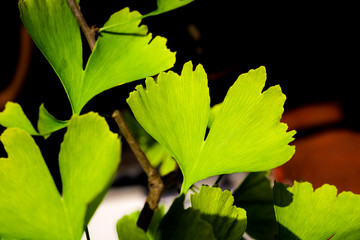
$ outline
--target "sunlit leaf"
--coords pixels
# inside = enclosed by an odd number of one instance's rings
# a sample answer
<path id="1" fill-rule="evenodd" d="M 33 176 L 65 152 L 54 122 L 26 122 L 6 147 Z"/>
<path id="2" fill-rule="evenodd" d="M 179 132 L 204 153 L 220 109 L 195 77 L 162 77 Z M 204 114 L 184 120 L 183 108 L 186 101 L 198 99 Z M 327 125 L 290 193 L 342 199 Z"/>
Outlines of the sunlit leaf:
<path id="1" fill-rule="evenodd" d="M 194 1 L 195 0 L 157 0 L 157 8 L 156 10 L 145 15 L 144 17 L 152 16 L 161 14 L 175 9 L 179 8 L 188 4 Z"/>
<path id="2" fill-rule="evenodd" d="M 83 74 L 82 45 L 80 31 L 78 24 L 66 1 L 52 0 L 19 0 L 19 7 L 21 18 L 25 26 L 31 37 L 50 63 L 60 79 L 69 98 L 71 105 L 75 104 L 73 100 L 74 95 L 73 91 L 81 91 L 82 84 L 81 79 Z"/>
<path id="3" fill-rule="evenodd" d="M 191 196 L 191 200 L 192 208 L 200 211 L 200 217 L 212 225 L 214 234 L 217 239 L 229 240 L 234 239 L 234 240 L 241 239 L 246 229 L 247 223 L 246 211 L 233 205 L 234 201 L 234 198 L 229 190 L 222 191 L 220 188 L 215 187 L 201 186 L 199 193 L 193 194 Z"/>
<path id="4" fill-rule="evenodd" d="M 184 65 L 181 77 L 173 72 L 161 73 L 158 77 L 157 82 L 151 78 L 146 79 L 146 89 L 140 85 L 130 95 L 127 101 L 138 121 L 151 136 L 168 149 L 178 163 L 184 175 L 184 181 L 182 187 L 182 193 L 186 192 L 191 185 L 199 180 L 216 175 L 252 171 L 265 171 L 283 164 L 290 159 L 294 152 L 294 147 L 288 145 L 293 139 L 295 131 L 287 132 L 287 124 L 280 123 L 285 97 L 279 86 L 272 87 L 262 93 L 266 78 L 265 68 L 261 67 L 241 75 L 230 89 L 215 118 L 207 137 L 204 142 L 207 125 L 209 121 L 210 101 L 206 73 L 200 64 L 193 72 L 191 61 Z"/>
<path id="5" fill-rule="evenodd" d="M 186 178 L 188 168 L 192 167 L 202 147 L 208 120 L 210 104 L 209 90 L 207 86 L 207 80 L 205 71 L 200 64 L 193 73 L 191 61 L 184 66 L 181 76 L 173 72 L 162 73 L 157 77 L 157 84 L 152 77 L 146 80 L 146 91 L 141 85 L 137 86 L 136 91 L 131 93 L 128 102 L 138 122 L 143 126 L 145 130 L 161 144 L 167 148 L 177 161 Z"/>
<path id="6" fill-rule="evenodd" d="M 40 150 L 27 131 L 17 128 L 7 128 L 0 138 L 8 154 L 8 158 L 0 158 L 0 237 L 24 239 L 80 239 L 84 228 L 94 211 L 94 202 L 99 203 L 104 191 L 108 188 L 114 177 L 120 160 L 120 142 L 116 134 L 111 133 L 105 120 L 94 113 L 90 113 L 83 116 L 73 116 L 69 122 L 68 129 L 60 149 L 59 162 L 63 188 L 62 194 L 59 193 L 41 154 Z"/>
<path id="7" fill-rule="evenodd" d="M 307 182 L 301 183 L 295 182 L 293 187 L 289 187 L 285 186 L 280 183 L 275 183 L 274 190 L 274 200 L 276 217 L 278 224 L 280 239 L 284 239 L 289 240 L 294 239 L 329 239 L 333 240 L 338 239 L 360 239 L 360 195 L 354 194 L 350 192 L 343 192 L 338 195 L 336 187 L 326 184 L 314 191 L 312 185 Z"/>
<path id="8" fill-rule="evenodd" d="M 60 239 L 65 235 L 70 236 L 74 233 L 69 227 L 61 197 L 58 191 L 43 159 L 40 151 L 35 142 L 26 131 L 18 128 L 9 128 L 2 134 L 0 138 L 8 154 L 8 158 L 0 158 L 0 213 L 0 236 L 6 238 L 33 239 L 39 239 L 40 235 L 43 239 Z"/>
<path id="9" fill-rule="evenodd" d="M 145 25 L 139 25 L 141 20 L 133 21 L 129 20 L 138 18 L 140 15 L 137 11 L 130 12 L 127 7 L 111 16 L 109 20 L 105 23 L 104 27 L 118 23 L 127 22 L 127 24 L 122 24 L 108 32 L 103 31 L 99 37 L 94 50 L 88 61 L 83 79 L 83 88 L 81 94 L 78 94 L 78 99 L 75 105 L 75 112 L 79 112 L 85 103 L 93 97 L 103 91 L 111 88 L 115 86 L 157 74 L 160 72 L 172 67 L 175 61 L 175 53 L 170 52 L 166 47 L 166 38 L 158 37 L 153 38 Z M 75 88 L 74 91 L 79 91 Z"/>
<path id="10" fill-rule="evenodd" d="M 46 139 L 50 134 L 51 133 L 66 127 L 68 123 L 68 121 L 62 121 L 57 119 L 52 115 L 48 112 L 43 103 L 40 107 L 39 110 L 39 114 L 38 127 L 40 134 L 45 136 Z"/>
<path id="11" fill-rule="evenodd" d="M 175 59 L 175 53 L 170 52 L 166 47 L 166 39 L 161 37 L 153 38 L 144 25 L 139 26 L 141 20 L 135 20 L 141 16 L 137 11 L 131 12 L 126 8 L 112 15 L 104 27 L 111 25 L 119 25 L 110 31 L 101 31 L 92 54 L 89 59 L 85 70 L 83 70 L 82 55 L 82 45 L 79 27 L 66 1 L 50 0 L 20 0 L 19 5 L 21 16 L 25 26 L 33 39 L 50 63 L 59 77 L 69 98 L 73 112 L 79 114 L 84 106 L 91 98 L 104 91 L 119 85 L 157 74 L 173 66 Z"/>
<path id="12" fill-rule="evenodd" d="M 23 111 L 22 107 L 17 103 L 10 102 L 6 102 L 5 109 L 1 112 L 0 113 L 0 125 L 1 125 L 7 128 L 14 127 L 16 127 L 22 129 L 26 131 L 32 135 L 39 135 L 39 134 L 33 126 L 32 124 Z"/>

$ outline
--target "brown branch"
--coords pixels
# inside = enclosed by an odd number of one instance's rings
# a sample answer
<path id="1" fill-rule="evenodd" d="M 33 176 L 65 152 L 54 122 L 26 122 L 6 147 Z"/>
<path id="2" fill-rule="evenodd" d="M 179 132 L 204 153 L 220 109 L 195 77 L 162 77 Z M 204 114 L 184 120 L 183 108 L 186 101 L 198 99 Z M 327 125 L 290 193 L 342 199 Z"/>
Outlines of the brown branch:
<path id="1" fill-rule="evenodd" d="M 67 0 L 68 4 L 76 19 L 86 38 L 90 47 L 91 51 L 94 49 L 96 40 L 95 39 L 95 31 L 90 28 L 84 18 L 81 12 L 79 7 L 75 1 L 76 0 Z"/>
<path id="2" fill-rule="evenodd" d="M 157 209 L 160 198 L 164 189 L 164 184 L 161 178 L 156 169 L 153 168 L 143 151 L 140 148 L 136 140 L 132 134 L 130 130 L 126 124 L 124 119 L 120 111 L 115 110 L 112 116 L 115 120 L 124 138 L 125 138 L 134 154 L 148 177 L 149 193 L 146 202 L 138 220 L 137 225 L 146 231 L 150 223 L 153 213 Z"/>
<path id="3" fill-rule="evenodd" d="M 160 176 L 155 168 L 153 168 L 143 151 L 140 148 L 136 140 L 132 134 L 130 130 L 126 124 L 122 115 L 120 111 L 116 110 L 112 116 L 118 125 L 120 130 L 125 138 L 137 159 L 140 164 L 148 177 L 149 193 L 142 211 L 140 214 L 137 224 L 139 227 L 146 231 L 151 221 L 154 212 L 157 208 L 162 194 L 164 190 L 164 184 Z M 95 34 L 94 30 L 90 29 L 83 16 L 78 6 L 74 0 L 67 0 L 68 3 L 73 13 L 85 36 L 92 51 L 95 45 Z"/>

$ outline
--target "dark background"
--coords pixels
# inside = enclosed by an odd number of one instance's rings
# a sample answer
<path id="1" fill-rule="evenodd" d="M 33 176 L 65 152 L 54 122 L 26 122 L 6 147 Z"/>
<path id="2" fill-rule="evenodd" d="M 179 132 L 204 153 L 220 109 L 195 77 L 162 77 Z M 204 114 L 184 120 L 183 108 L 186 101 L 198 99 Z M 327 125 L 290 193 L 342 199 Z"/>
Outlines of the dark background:
<path id="1" fill-rule="evenodd" d="M 233 1 L 197 0 L 188 6 L 162 15 L 142 20 L 153 34 L 167 37 L 169 49 L 177 52 L 177 62 L 173 70 L 179 73 L 184 62 L 191 60 L 196 64 L 201 63 L 209 75 L 209 82 L 212 104 L 222 101 L 228 89 L 240 74 L 262 65 L 266 67 L 268 75 L 267 86 L 280 84 L 288 99 L 284 109 L 289 110 L 305 104 L 327 101 L 340 102 L 345 114 L 344 126 L 355 130 L 359 129 L 358 105 L 359 33 L 358 17 L 355 4 L 333 2 L 324 4 L 301 2 L 290 2 L 265 3 L 257 1 Z M 59 80 L 39 50 L 35 47 L 33 52 L 31 64 L 25 84 L 17 100 L 31 120 L 36 124 L 39 105 L 44 102 L 47 109 L 59 119 L 67 119 L 71 116 L 70 106 Z M 16 0 L 1 7 L 3 11 L 2 30 L 2 55 L 0 91 L 10 82 L 15 70 L 19 52 L 19 41 L 18 36 L 20 20 Z M 82 11 L 90 26 L 94 25 L 101 27 L 111 14 L 126 6 L 145 14 L 156 8 L 156 0 L 112 0 L 92 1 L 82 0 L 81 5 Z M 126 106 L 125 100 L 130 92 L 141 80 L 105 92 L 96 97 L 88 103 L 83 112 L 93 110 L 105 115 L 110 115 L 113 109 Z M 59 179 L 57 167 L 58 141 L 61 141 L 63 132 L 59 131 L 47 141 L 36 138 L 55 178 Z M 197 40 L 188 29 L 195 29 L 201 35 Z M 84 57 L 90 53 L 84 40 Z M 0 156 L 5 156 L 3 149 Z"/>

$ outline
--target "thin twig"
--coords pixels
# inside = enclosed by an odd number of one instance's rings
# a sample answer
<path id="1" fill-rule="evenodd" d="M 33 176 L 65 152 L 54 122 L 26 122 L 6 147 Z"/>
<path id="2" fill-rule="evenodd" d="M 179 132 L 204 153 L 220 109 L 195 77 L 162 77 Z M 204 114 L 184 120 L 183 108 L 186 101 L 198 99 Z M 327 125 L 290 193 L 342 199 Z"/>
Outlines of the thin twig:
<path id="1" fill-rule="evenodd" d="M 85 229 L 86 238 L 87 240 L 91 240 L 88 228 L 88 226 L 86 226 Z"/>
<path id="2" fill-rule="evenodd" d="M 95 39 L 95 32 L 89 27 L 82 14 L 79 7 L 75 1 L 76 0 L 67 0 L 69 6 L 75 17 L 85 36 L 87 40 L 91 50 L 92 52 L 94 48 L 96 40 Z"/>
<path id="3" fill-rule="evenodd" d="M 146 231 L 149 225 L 152 218 L 154 212 L 157 208 L 162 194 L 164 190 L 164 184 L 159 174 L 155 168 L 153 168 L 143 151 L 140 148 L 138 144 L 124 120 L 124 119 L 120 111 L 116 110 L 112 116 L 118 125 L 120 130 L 125 138 L 137 159 L 140 164 L 148 177 L 149 193 L 142 211 L 140 214 L 137 224 L 139 227 Z M 95 45 L 95 32 L 91 29 L 90 29 L 83 16 L 78 6 L 74 0 L 67 0 L 68 3 L 71 9 L 87 40 L 92 51 Z"/>
<path id="4" fill-rule="evenodd" d="M 115 110 L 112 116 L 116 122 L 124 138 L 125 138 L 134 154 L 137 159 L 148 177 L 149 193 L 146 202 L 138 220 L 137 225 L 146 231 L 150 223 L 152 216 L 154 212 L 157 208 L 164 188 L 164 184 L 157 170 L 153 168 L 143 151 L 140 148 L 136 140 L 132 134 L 130 130 L 126 124 L 124 119 L 120 111 Z"/>

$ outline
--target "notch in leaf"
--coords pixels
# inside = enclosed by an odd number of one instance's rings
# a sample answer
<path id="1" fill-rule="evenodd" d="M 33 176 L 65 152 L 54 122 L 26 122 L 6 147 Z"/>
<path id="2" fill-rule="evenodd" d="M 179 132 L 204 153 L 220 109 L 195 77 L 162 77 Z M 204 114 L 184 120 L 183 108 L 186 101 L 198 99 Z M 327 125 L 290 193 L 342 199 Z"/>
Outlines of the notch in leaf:
<path id="1" fill-rule="evenodd" d="M 312 185 L 308 182 L 299 183 L 295 182 L 292 188 L 276 182 L 273 189 L 274 195 L 274 206 L 279 232 L 280 239 L 298 240 L 299 239 L 356 239 L 360 239 L 360 196 L 351 192 L 343 192 L 337 195 L 337 190 L 335 186 L 326 184 L 315 190 Z"/>
<path id="2" fill-rule="evenodd" d="M 284 103 L 286 98 L 278 85 L 262 92 L 266 79 L 266 74 L 264 66 L 240 75 L 234 84 L 229 90 L 213 121 L 208 137 L 204 140 L 210 113 L 210 103 L 209 90 L 207 84 L 207 76 L 202 66 L 198 65 L 194 72 L 192 63 L 188 62 L 184 66 L 180 76 L 171 71 L 159 74 L 157 82 L 152 78 L 146 78 L 146 88 L 140 85 L 136 87 L 136 91 L 131 93 L 127 101 L 136 118 L 143 128 L 161 144 L 166 147 L 178 163 L 184 177 L 181 193 L 185 193 L 191 185 L 200 180 L 215 175 L 239 172 L 246 172 L 265 171 L 281 165 L 290 159 L 294 152 L 296 147 L 287 145 L 293 140 L 294 131 L 287 132 L 287 125 L 280 122 Z"/>

